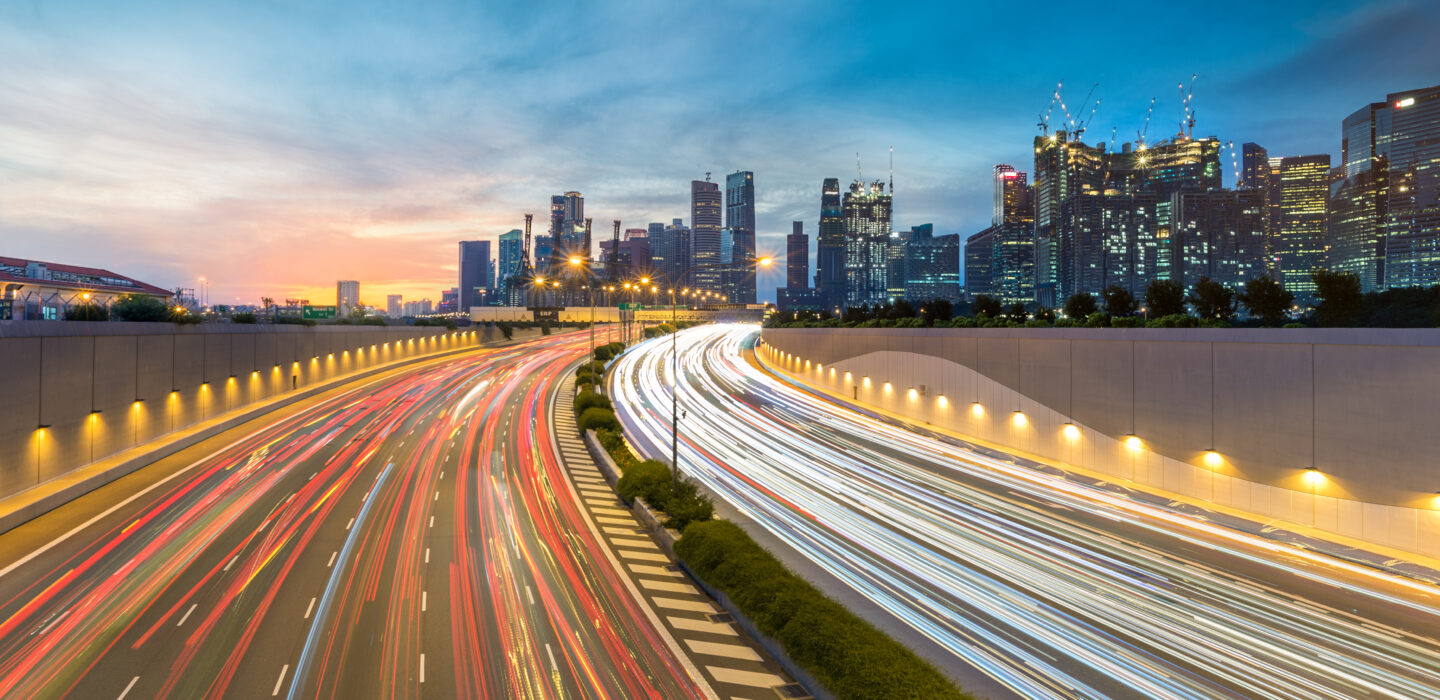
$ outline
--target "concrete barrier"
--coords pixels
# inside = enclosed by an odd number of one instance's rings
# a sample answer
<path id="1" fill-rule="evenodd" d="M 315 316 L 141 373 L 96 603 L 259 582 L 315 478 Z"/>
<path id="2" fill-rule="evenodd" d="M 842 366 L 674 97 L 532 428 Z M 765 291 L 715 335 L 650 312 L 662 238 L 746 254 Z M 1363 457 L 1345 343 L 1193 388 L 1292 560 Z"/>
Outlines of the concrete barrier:
<path id="1" fill-rule="evenodd" d="M 905 418 L 1107 477 L 1264 518 L 1302 525 L 1361 542 L 1429 556 L 1440 556 L 1440 432 L 1431 427 L 1440 410 L 1440 330 L 1316 329 L 766 329 L 760 354 L 772 367 L 804 383 Z"/>
<path id="2" fill-rule="evenodd" d="M 487 326 L 450 331 L 442 327 L 220 325 L 182 326 L 166 323 L 109 323 L 0 321 L 0 392 L 5 408 L 0 414 L 0 500 L 67 476 L 84 466 L 253 405 L 410 360 L 473 347 L 502 337 Z"/>

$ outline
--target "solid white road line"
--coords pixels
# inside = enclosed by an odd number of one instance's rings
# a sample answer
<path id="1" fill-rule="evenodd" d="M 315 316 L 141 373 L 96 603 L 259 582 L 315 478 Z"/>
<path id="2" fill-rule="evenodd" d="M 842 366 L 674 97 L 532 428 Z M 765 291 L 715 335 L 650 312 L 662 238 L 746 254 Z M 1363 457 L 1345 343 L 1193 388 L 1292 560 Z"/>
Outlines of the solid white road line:
<path id="1" fill-rule="evenodd" d="M 190 607 L 179 620 L 176 624 L 177 627 L 182 626 L 191 614 L 195 610 L 199 603 L 194 603 Z"/>
<path id="2" fill-rule="evenodd" d="M 285 664 L 282 669 L 272 692 L 272 696 L 278 696 L 285 677 L 288 671 L 289 665 Z"/>
<path id="3" fill-rule="evenodd" d="M 117 698 L 117 700 L 123 700 L 139 680 L 139 676 L 134 676 Z"/>

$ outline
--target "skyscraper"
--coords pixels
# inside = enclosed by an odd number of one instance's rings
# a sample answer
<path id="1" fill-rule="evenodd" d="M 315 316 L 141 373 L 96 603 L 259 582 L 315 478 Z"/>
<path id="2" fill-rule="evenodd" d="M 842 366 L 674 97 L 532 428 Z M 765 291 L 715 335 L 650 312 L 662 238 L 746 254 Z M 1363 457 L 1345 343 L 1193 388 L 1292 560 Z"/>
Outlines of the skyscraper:
<path id="1" fill-rule="evenodd" d="M 731 239 L 731 258 L 723 261 L 736 263 L 735 267 L 727 269 L 727 296 L 732 303 L 753 304 L 756 300 L 756 233 L 755 194 L 753 173 L 749 171 L 738 171 L 728 175 L 726 179 L 725 206 L 725 226 L 729 230 Z"/>
<path id="2" fill-rule="evenodd" d="M 693 271 L 689 277 L 689 286 L 717 293 L 721 291 L 722 275 L 719 268 L 697 269 L 703 266 L 714 266 L 726 261 L 720 260 L 722 213 L 722 195 L 718 183 L 707 181 L 692 180 L 691 195 L 690 261 Z"/>
<path id="3" fill-rule="evenodd" d="M 553 248 L 551 257 L 553 261 L 561 261 L 573 255 L 578 255 L 587 259 L 592 257 L 588 246 L 589 232 L 585 230 L 584 201 L 580 192 L 571 191 L 561 195 L 556 195 L 551 197 L 551 221 L 550 232 Z"/>
<path id="4" fill-rule="evenodd" d="M 359 306 L 359 282 L 355 280 L 339 280 L 337 284 L 337 315 L 343 317 Z"/>
<path id="5" fill-rule="evenodd" d="M 1103 191 L 1106 150 L 1069 140 L 1070 136 L 1065 130 L 1034 138 L 1035 161 L 1033 186 L 1031 196 L 1034 220 L 1034 241 L 1036 298 L 1042 305 L 1055 306 L 1074 292 L 1062 288 L 1060 271 L 1067 263 L 1062 259 L 1060 222 L 1062 202 L 1077 194 L 1094 194 Z"/>
<path id="6" fill-rule="evenodd" d="M 1317 155 L 1279 158 L 1278 179 L 1278 221 L 1271 221 L 1269 246 L 1273 265 L 1283 286 L 1301 301 L 1311 299 L 1315 289 L 1310 277 L 1313 271 L 1325 266 L 1328 246 L 1328 179 L 1330 171 L 1330 155 Z"/>
<path id="7" fill-rule="evenodd" d="M 1014 167 L 1007 164 L 996 164 L 993 173 L 993 184 L 992 225 L 1024 221 L 1033 221 L 1033 215 L 1029 200 L 1030 193 L 1025 172 L 1016 171 Z"/>
<path id="8" fill-rule="evenodd" d="M 690 267 L 690 229 L 684 226 L 683 219 L 676 218 L 669 226 L 661 224 L 651 224 L 649 239 L 651 265 L 655 271 L 672 286 L 690 286 L 694 282 L 687 277 L 686 272 Z"/>
<path id="9" fill-rule="evenodd" d="M 1271 179 L 1268 153 L 1264 148 L 1252 142 L 1248 142 L 1242 145 L 1242 167 L 1239 179 L 1236 185 L 1237 189 L 1265 189 L 1269 187 Z"/>
<path id="10" fill-rule="evenodd" d="M 518 229 L 514 229 L 498 236 L 498 260 L 495 289 L 507 289 L 507 279 L 519 273 L 523 254 L 523 232 Z"/>
<path id="11" fill-rule="evenodd" d="M 792 233 L 787 235 L 786 262 L 786 287 L 792 289 L 806 288 L 808 284 L 809 270 L 809 237 L 803 232 L 803 221 L 793 221 L 792 226 Z"/>
<path id="12" fill-rule="evenodd" d="M 459 276 L 457 310 L 463 313 L 468 313 L 471 307 L 483 305 L 490 288 L 491 280 L 490 241 L 460 241 L 459 246 Z"/>
<path id="13" fill-rule="evenodd" d="M 995 234 L 996 228 L 992 226 L 970 236 L 966 241 L 964 248 L 964 281 L 966 293 L 972 298 L 977 295 L 995 296 L 991 277 Z"/>
<path id="14" fill-rule="evenodd" d="M 1384 283 L 1388 288 L 1435 285 L 1440 282 L 1440 85 L 1388 95 L 1384 106 L 1372 112 L 1376 156 L 1384 159 L 1388 169 L 1385 179 L 1386 196 L 1383 232 L 1385 242 Z M 1357 167 L 1362 157 L 1356 154 Z"/>
<path id="15" fill-rule="evenodd" d="M 822 185 L 822 196 L 817 248 L 817 258 L 815 284 L 821 303 L 824 307 L 833 311 L 841 311 L 846 302 L 845 271 L 846 248 L 845 241 L 845 226 L 839 182 L 838 178 L 825 178 Z"/>
<path id="16" fill-rule="evenodd" d="M 1243 189 L 1185 193 L 1175 197 L 1174 226 L 1170 237 L 1174 261 L 1169 278 L 1179 283 L 1188 290 L 1203 276 L 1237 290 L 1249 281 L 1267 273 L 1266 247 L 1267 229 L 1267 197 L 1263 189 Z M 1137 297 L 1144 290 L 1136 289 Z"/>
<path id="17" fill-rule="evenodd" d="M 842 199 L 845 249 L 845 302 L 847 306 L 878 305 L 887 302 L 887 270 L 885 262 L 885 252 L 891 231 L 892 197 L 884 191 L 885 183 L 877 180 L 867 185 L 857 179 Z"/>
<path id="18" fill-rule="evenodd" d="M 391 318 L 400 318 L 402 310 L 402 295 L 396 294 L 387 295 L 387 301 L 386 314 Z"/>
<path id="19" fill-rule="evenodd" d="M 905 246 L 904 279 L 904 298 L 918 305 L 940 299 L 956 303 L 960 301 L 959 269 L 960 265 L 960 234 L 952 234 L 940 236 L 925 236 L 924 232 L 912 229 L 910 239 Z"/>
<path id="20" fill-rule="evenodd" d="M 966 290 L 972 294 L 985 294 L 999 299 L 1004 303 L 1027 303 L 1035 299 L 1035 240 L 1033 211 L 1026 173 L 1006 164 L 996 164 L 992 172 L 992 226 L 966 240 Z"/>

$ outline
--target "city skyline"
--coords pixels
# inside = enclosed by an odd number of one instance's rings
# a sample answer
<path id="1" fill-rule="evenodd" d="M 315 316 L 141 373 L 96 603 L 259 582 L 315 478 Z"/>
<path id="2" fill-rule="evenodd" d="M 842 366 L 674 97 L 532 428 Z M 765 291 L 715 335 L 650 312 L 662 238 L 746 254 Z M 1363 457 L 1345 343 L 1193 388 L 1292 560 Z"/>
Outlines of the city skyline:
<path id="1" fill-rule="evenodd" d="M 1379 94 L 1435 82 L 1423 72 L 1440 51 L 1423 40 L 1440 10 L 1416 3 L 1220 6 L 1207 11 L 1231 18 L 1218 45 L 1208 32 L 1168 32 L 1187 21 L 1189 11 L 1145 8 L 1156 31 L 1121 45 L 1091 46 L 1105 19 L 1084 18 L 1043 50 L 1008 51 L 923 41 L 946 22 L 915 22 L 924 13 L 1034 32 L 1059 18 L 1023 25 L 1019 15 L 990 7 L 900 8 L 862 35 L 845 9 L 743 7 L 717 16 L 714 31 L 743 28 L 745 63 L 765 81 L 742 81 L 720 59 L 731 51 L 703 48 L 692 66 L 656 59 L 698 37 L 683 13 L 657 5 L 652 11 L 576 10 L 567 51 L 553 54 L 537 34 L 548 18 L 452 7 L 396 17 L 378 9 L 313 11 L 298 19 L 237 7 L 174 14 L 155 8 L 124 12 L 77 4 L 0 10 L 7 141 L 13 147 L 0 161 L 0 228 L 11 256 L 118 267 L 165 286 L 192 286 L 205 275 L 216 303 L 255 303 L 260 295 L 324 298 L 337 279 L 360 279 L 371 305 L 394 293 L 418 299 L 454 286 L 456 241 L 489 240 L 520 226 L 527 211 L 543 217 L 549 196 L 573 190 L 585 193 L 595 220 L 623 219 L 626 229 L 688 216 L 686 181 L 741 170 L 756 172 L 757 250 L 779 255 L 793 219 L 818 232 L 817 185 L 827 176 L 852 181 L 858 150 L 867 180 L 885 176 L 887 147 L 896 147 L 895 230 L 933 221 L 937 232 L 970 235 L 990 219 L 990 166 L 1025 162 L 1035 120 L 1060 78 L 1073 108 L 1096 81 L 1103 102 L 1085 140 L 1133 140 L 1151 96 L 1157 97 L 1151 140 L 1175 131 L 1175 83 L 1196 72 L 1197 134 L 1264 144 L 1273 153 L 1340 153 L 1340 120 Z M 785 274 L 775 265 L 756 284 L 762 300 L 772 299 Z M 613 25 L 618 52 L 581 30 L 601 22 Z M 689 99 L 718 74 L 721 100 Z M 822 25 L 790 42 L 780 41 L 801 20 Z M 787 61 L 781 72 L 760 69 L 806 51 L 817 60 Z M 639 52 L 626 37 L 659 38 Z M 366 58 L 376 48 L 387 55 L 383 64 Z"/>

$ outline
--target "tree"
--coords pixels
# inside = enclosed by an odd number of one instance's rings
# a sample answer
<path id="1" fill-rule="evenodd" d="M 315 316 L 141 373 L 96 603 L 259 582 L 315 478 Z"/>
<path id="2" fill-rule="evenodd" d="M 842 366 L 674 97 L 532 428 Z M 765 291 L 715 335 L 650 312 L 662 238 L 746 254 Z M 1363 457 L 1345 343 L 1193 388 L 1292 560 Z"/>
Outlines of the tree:
<path id="1" fill-rule="evenodd" d="M 1028 313 L 1023 303 L 1017 301 L 1005 309 L 1005 316 L 1006 320 L 1015 323 L 1024 323 L 1028 318 Z"/>
<path id="2" fill-rule="evenodd" d="M 922 304 L 920 313 L 925 322 L 925 326 L 933 326 L 940 322 L 948 321 L 952 317 L 953 309 L 952 301 L 944 299 L 934 299 Z"/>
<path id="3" fill-rule="evenodd" d="M 161 300 L 152 296 L 136 294 L 125 294 L 116 298 L 111 307 L 111 313 L 117 320 L 135 322 L 162 322 L 175 320 L 175 313 Z"/>
<path id="4" fill-rule="evenodd" d="M 1273 327 L 1281 325 L 1285 321 L 1286 313 L 1290 308 L 1294 298 L 1292 293 L 1284 289 L 1282 285 L 1267 274 L 1247 282 L 1243 291 L 1237 295 L 1239 300 L 1246 308 L 1252 316 L 1260 318 L 1264 325 Z"/>
<path id="5" fill-rule="evenodd" d="M 63 318 L 68 321 L 108 321 L 109 313 L 106 307 L 94 301 L 87 300 L 79 304 L 69 307 L 64 312 Z"/>
<path id="6" fill-rule="evenodd" d="M 1098 310 L 1097 302 L 1094 296 L 1088 293 L 1081 293 L 1070 296 L 1066 301 L 1063 308 L 1066 317 L 1079 321 L 1086 319 Z"/>
<path id="7" fill-rule="evenodd" d="M 1174 315 L 1184 314 L 1186 310 L 1185 292 L 1180 284 L 1172 280 L 1153 280 L 1147 287 L 1145 294 L 1145 303 L 1148 317 L 1153 319 Z"/>
<path id="8" fill-rule="evenodd" d="M 1137 309 L 1137 305 L 1131 291 L 1119 285 L 1110 285 L 1103 290 L 1102 294 L 1105 312 L 1112 317 L 1126 317 L 1134 315 Z"/>
<path id="9" fill-rule="evenodd" d="M 1189 297 L 1189 301 L 1199 317 L 1206 320 L 1229 321 L 1233 318 L 1236 307 L 1235 292 L 1225 286 L 1206 277 L 1202 277 L 1195 285 L 1194 290 Z"/>
<path id="10" fill-rule="evenodd" d="M 1320 300 L 1315 310 L 1315 318 L 1320 325 L 1330 327 L 1353 326 L 1358 322 L 1363 302 L 1359 278 L 1353 273 L 1317 269 L 1312 272 L 1311 278 L 1316 288 L 1316 297 Z"/>
<path id="11" fill-rule="evenodd" d="M 982 315 L 993 318 L 1001 315 L 1002 311 L 1002 307 L 1000 301 L 993 297 L 986 295 L 976 295 L 971 303 L 971 310 L 978 316 Z"/>
<path id="12" fill-rule="evenodd" d="M 1035 312 L 1034 317 L 1039 320 L 1049 323 L 1055 323 L 1057 316 L 1055 310 L 1048 308 L 1044 306 L 1040 306 Z"/>

